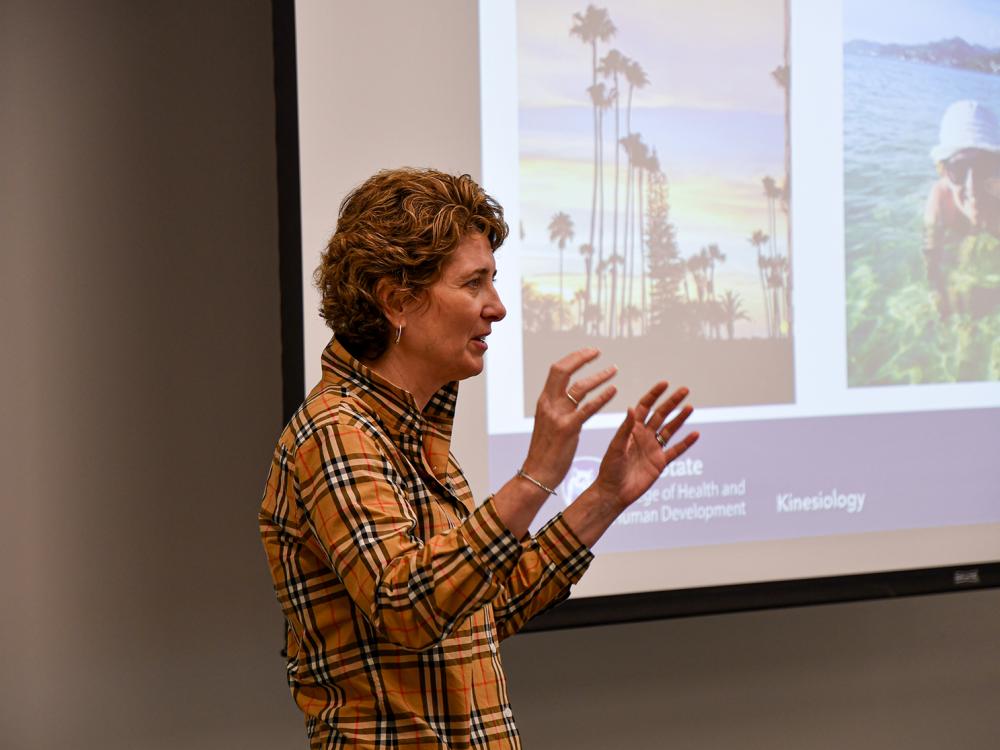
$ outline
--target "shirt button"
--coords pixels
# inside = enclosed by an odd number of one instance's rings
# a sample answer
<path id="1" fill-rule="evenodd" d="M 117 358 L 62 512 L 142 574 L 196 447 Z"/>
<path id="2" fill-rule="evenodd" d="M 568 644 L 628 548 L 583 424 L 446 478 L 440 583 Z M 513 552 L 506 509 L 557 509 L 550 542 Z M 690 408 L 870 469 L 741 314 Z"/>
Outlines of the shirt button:
<path id="1" fill-rule="evenodd" d="M 512 711 L 509 707 L 505 707 L 507 708 L 504 708 L 502 713 L 505 718 L 511 718 L 512 716 Z"/>

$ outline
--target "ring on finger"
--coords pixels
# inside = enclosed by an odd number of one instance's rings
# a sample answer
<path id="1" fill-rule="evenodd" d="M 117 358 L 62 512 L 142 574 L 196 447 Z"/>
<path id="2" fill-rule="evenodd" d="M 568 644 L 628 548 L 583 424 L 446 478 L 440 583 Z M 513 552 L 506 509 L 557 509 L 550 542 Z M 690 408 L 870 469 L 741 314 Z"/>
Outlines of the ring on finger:
<path id="1" fill-rule="evenodd" d="M 654 433 L 655 437 L 661 448 L 666 448 L 668 441 L 658 432 Z"/>
<path id="2" fill-rule="evenodd" d="M 578 406 L 580 401 L 571 394 L 568 388 L 565 392 L 566 397 L 573 403 L 574 407 Z"/>

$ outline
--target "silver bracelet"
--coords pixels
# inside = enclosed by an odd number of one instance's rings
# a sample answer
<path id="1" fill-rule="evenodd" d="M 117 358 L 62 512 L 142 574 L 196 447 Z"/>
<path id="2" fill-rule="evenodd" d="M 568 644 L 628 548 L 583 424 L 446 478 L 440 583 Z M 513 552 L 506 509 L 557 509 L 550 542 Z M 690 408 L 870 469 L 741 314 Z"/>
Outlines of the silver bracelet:
<path id="1" fill-rule="evenodd" d="M 550 488 L 542 484 L 542 483 L 525 473 L 523 469 L 517 469 L 516 475 L 530 482 L 548 494 L 553 496 L 557 495 L 556 490 Z"/>

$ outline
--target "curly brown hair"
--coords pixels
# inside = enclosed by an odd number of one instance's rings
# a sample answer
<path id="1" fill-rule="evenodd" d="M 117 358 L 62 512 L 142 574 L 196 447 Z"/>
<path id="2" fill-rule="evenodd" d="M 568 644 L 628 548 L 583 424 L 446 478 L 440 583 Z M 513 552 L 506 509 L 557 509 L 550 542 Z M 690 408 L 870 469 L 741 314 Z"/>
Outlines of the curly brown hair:
<path id="1" fill-rule="evenodd" d="M 380 285 L 388 281 L 395 290 L 417 298 L 439 278 L 443 266 L 462 239 L 471 232 L 481 232 L 495 251 L 509 234 L 502 207 L 467 174 L 455 176 L 431 169 L 402 168 L 380 171 L 349 193 L 341 203 L 336 230 L 323 253 L 314 278 L 321 295 L 320 314 L 349 353 L 362 360 L 376 360 L 387 348 L 391 330 L 377 295 Z"/>

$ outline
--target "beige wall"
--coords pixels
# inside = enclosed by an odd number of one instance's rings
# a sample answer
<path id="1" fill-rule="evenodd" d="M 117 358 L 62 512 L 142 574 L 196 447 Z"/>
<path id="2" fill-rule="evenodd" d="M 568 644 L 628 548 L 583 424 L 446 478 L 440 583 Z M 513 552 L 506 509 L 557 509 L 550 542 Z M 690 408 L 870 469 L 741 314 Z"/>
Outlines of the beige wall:
<path id="1" fill-rule="evenodd" d="M 265 2 L 63 2 L 0 4 L 0 270 L 3 538 L 0 544 L 0 746 L 6 749 L 161 750 L 305 747 L 300 722 L 286 691 L 278 654 L 280 623 L 256 534 L 255 513 L 272 444 L 281 423 L 270 9 Z M 1000 591 L 700 618 L 520 636 L 504 646 L 515 710 L 528 748 L 995 748 L 1000 726 Z"/>

